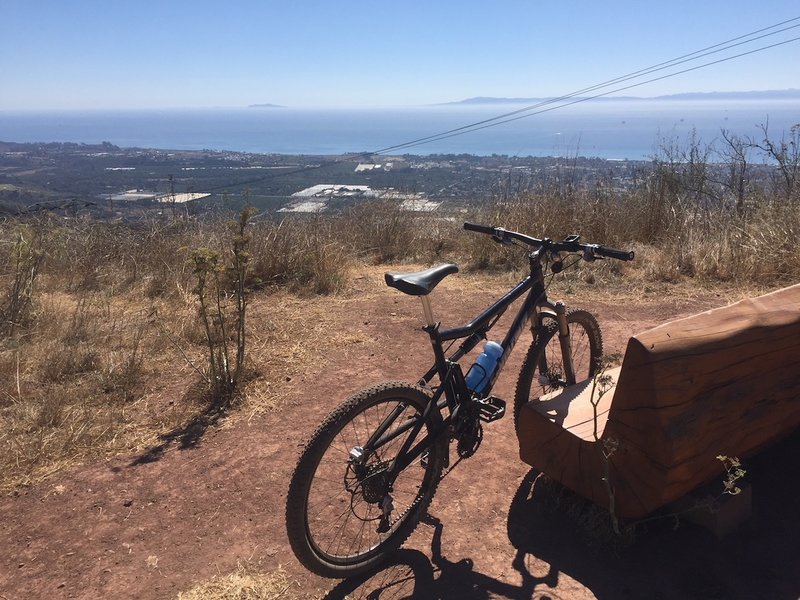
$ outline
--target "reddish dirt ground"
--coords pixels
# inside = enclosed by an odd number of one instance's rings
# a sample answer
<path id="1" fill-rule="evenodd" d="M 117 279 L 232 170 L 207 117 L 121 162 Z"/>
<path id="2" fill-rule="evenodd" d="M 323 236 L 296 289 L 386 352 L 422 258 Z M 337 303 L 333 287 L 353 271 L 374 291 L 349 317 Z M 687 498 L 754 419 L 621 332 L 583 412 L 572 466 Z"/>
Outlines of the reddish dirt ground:
<path id="1" fill-rule="evenodd" d="M 427 598 L 593 598 L 610 599 L 733 598 L 794 600 L 800 597 L 800 526 L 797 505 L 800 489 L 800 438 L 797 434 L 745 463 L 753 496 L 753 516 L 736 533 L 721 541 L 708 532 L 686 523 L 673 531 L 672 522 L 655 523 L 618 551 L 595 543 L 568 513 L 531 488 L 536 474 L 519 460 L 511 418 L 488 425 L 478 455 L 459 464 L 441 483 L 428 516 L 394 559 L 372 576 L 339 583 L 314 577 L 299 565 L 289 549 L 284 526 L 285 491 L 302 442 L 329 411 L 354 390 L 385 379 L 416 379 L 427 365 L 429 349 L 425 335 L 416 330 L 421 313 L 417 301 L 381 287 L 376 275 L 361 281 L 370 294 L 330 303 L 328 317 L 364 340 L 332 353 L 294 381 L 292 398 L 279 411 L 249 419 L 233 419 L 203 431 L 177 432 L 169 448 L 83 466 L 0 500 L 0 600 L 31 598 L 170 598 L 200 582 L 235 569 L 242 560 L 267 573 L 281 566 L 293 583 L 282 597 Z M 668 320 L 726 303 L 722 297 L 702 292 L 692 299 L 643 298 L 624 308 L 611 301 L 593 302 L 582 292 L 573 304 L 595 311 L 603 329 L 606 352 L 622 352 L 628 335 Z M 448 324 L 466 320 L 488 304 L 493 292 L 468 292 L 469 276 L 457 287 L 445 280 L 433 303 L 438 317 Z M 497 394 L 511 401 L 518 366 L 528 340 L 522 339 L 496 388 Z"/>

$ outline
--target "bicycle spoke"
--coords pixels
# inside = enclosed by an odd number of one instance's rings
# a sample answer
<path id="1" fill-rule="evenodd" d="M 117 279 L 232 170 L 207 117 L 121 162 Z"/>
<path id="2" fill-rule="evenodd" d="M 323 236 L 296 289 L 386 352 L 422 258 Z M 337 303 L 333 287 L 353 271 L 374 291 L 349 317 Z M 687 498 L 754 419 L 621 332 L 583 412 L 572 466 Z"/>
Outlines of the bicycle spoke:
<path id="1" fill-rule="evenodd" d="M 404 403 L 401 411 L 399 401 L 386 401 L 365 407 L 345 423 L 342 429 L 334 435 L 330 445 L 319 461 L 308 495 L 306 510 L 309 533 L 322 552 L 333 557 L 347 558 L 368 552 L 393 532 L 406 514 L 418 502 L 426 472 L 417 459 L 394 478 L 391 495 L 392 509 L 384 518 L 382 504 L 385 497 L 383 475 L 396 458 L 405 440 L 413 433 L 411 428 L 372 451 L 367 451 L 359 462 L 353 463 L 352 448 L 361 447 L 372 434 L 394 412 L 396 416 L 385 433 L 390 434 L 409 419 L 420 413 Z M 377 532 L 379 521 L 385 518 L 389 518 L 389 529 L 382 533 Z M 356 476 L 359 468 L 370 475 Z"/>

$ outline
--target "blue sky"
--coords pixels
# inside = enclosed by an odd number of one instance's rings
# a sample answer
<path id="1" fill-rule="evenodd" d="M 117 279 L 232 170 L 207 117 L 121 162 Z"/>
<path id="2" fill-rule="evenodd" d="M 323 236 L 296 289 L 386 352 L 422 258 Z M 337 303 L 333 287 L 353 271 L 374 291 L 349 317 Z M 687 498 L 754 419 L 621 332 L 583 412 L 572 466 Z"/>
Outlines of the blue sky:
<path id="1" fill-rule="evenodd" d="M 536 97 L 565 94 L 800 15 L 798 0 L 760 2 L 733 0 L 578 2 L 548 2 L 513 0 L 436 0 L 395 2 L 338 0 L 183 1 L 119 0 L 0 0 L 0 110 L 244 106 L 254 103 L 327 107 L 384 107 L 446 102 L 476 96 Z M 800 41 L 642 87 L 625 93 L 643 96 L 688 92 L 800 88 Z M 800 35 L 800 27 L 744 48 L 743 51 Z"/>

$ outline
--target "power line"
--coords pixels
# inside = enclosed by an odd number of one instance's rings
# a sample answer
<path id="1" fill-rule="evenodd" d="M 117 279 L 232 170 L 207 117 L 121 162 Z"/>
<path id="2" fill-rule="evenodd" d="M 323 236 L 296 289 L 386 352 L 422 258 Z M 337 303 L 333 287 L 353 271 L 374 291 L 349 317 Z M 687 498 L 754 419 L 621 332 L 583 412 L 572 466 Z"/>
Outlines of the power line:
<path id="1" fill-rule="evenodd" d="M 766 46 L 685 69 L 600 93 L 587 97 L 563 96 L 561 100 L 572 100 L 530 112 L 535 108 L 539 108 L 548 103 L 541 103 L 525 109 L 526 114 L 519 114 L 522 110 L 512 112 L 502 116 L 493 118 L 490 122 L 485 121 L 425 138 L 420 141 L 413 141 L 374 152 L 376 154 L 404 149 L 461 135 L 500 125 L 565 107 L 595 99 L 650 83 L 742 57 L 800 40 L 800 36 Z"/>
<path id="2" fill-rule="evenodd" d="M 501 124 L 515 119 L 505 119 L 513 116 L 567 100 L 588 92 L 596 91 L 615 84 L 637 79 L 643 76 L 695 60 L 783 32 L 800 27 L 800 23 L 795 25 L 757 37 L 752 36 L 785 23 L 800 20 L 800 16 L 774 26 L 753 32 L 662 63 L 643 69 L 561 96 L 544 100 L 503 114 L 436 134 L 377 150 L 374 154 L 383 153 L 451 137 L 458 132 L 468 132 L 485 128 L 480 126 L 491 123 Z M 628 86 L 578 100 L 586 101 L 635 87 L 736 58 L 797 40 L 797 37 L 783 42 L 768 46 L 688 69 L 683 70 Z M 751 37 L 751 39 L 731 44 L 745 37 Z M 566 106 L 577 102 L 572 102 L 562 105 Z M 533 114 L 548 111 L 538 111 Z"/>
<path id="3" fill-rule="evenodd" d="M 760 52 L 800 40 L 800 36 L 662 75 L 588 96 L 580 95 L 593 92 L 691 62 L 788 31 L 800 27 L 800 23 L 790 24 L 800 21 L 800 17 L 795 17 L 706 47 L 701 49 L 558 97 L 546 99 L 531 105 L 439 133 L 371 151 L 348 155 L 312 166 L 307 166 L 262 176 L 225 186 L 216 186 L 203 190 L 207 192 L 213 192 L 323 168 L 344 162 L 402 150 L 466 134 L 496 126 L 623 91 Z"/>

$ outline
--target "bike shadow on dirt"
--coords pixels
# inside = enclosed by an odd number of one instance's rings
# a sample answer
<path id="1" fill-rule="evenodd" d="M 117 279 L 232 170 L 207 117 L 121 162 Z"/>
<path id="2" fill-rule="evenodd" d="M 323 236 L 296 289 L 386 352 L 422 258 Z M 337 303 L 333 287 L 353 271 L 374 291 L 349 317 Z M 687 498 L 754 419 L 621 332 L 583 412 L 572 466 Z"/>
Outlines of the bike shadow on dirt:
<path id="1" fill-rule="evenodd" d="M 476 571 L 471 558 L 453 562 L 443 556 L 441 545 L 443 523 L 428 515 L 423 521 L 433 526 L 430 558 L 418 550 L 400 549 L 388 564 L 359 577 L 345 580 L 332 589 L 326 598 L 381 599 L 417 598 L 468 599 L 508 598 L 513 600 L 533 598 L 552 599 L 564 597 L 559 584 L 571 578 L 600 600 L 669 599 L 733 599 L 796 600 L 800 595 L 800 513 L 793 507 L 800 490 L 800 431 L 792 436 L 746 463 L 747 479 L 753 490 L 752 517 L 730 536 L 720 539 L 708 531 L 666 515 L 636 528 L 634 535 L 625 541 L 614 535 L 608 517 L 590 505 L 531 470 L 522 481 L 511 502 L 507 523 L 509 539 L 516 551 L 511 563 L 521 583 L 511 584 Z"/>
<path id="2" fill-rule="evenodd" d="M 475 571 L 473 561 L 467 558 L 454 563 L 443 557 L 441 551 L 442 523 L 434 517 L 428 516 L 425 523 L 434 527 L 430 558 L 423 552 L 412 549 L 400 549 L 389 562 L 363 575 L 342 581 L 325 596 L 326 600 L 367 600 L 432 599 L 436 598 L 477 600 L 498 597 L 531 599 L 537 581 L 533 578 L 521 587 L 503 582 Z"/>
<path id="3" fill-rule="evenodd" d="M 529 570 L 525 561 L 525 552 L 518 550 L 511 565 L 522 574 L 522 583 L 518 585 L 508 583 L 476 571 L 472 559 L 465 558 L 455 562 L 449 560 L 443 555 L 441 542 L 444 525 L 440 520 L 430 514 L 423 517 L 423 523 L 433 528 L 430 557 L 418 550 L 400 549 L 388 563 L 361 576 L 344 580 L 328 593 L 326 600 L 359 599 L 392 600 L 401 598 L 428 599 L 434 598 L 476 600 L 495 598 L 530 600 L 539 586 L 543 589 L 551 589 L 557 587 L 559 571 L 551 566 L 546 573 L 535 577 Z M 509 528 L 522 515 L 515 512 L 524 508 L 519 505 L 521 494 L 527 494 L 532 476 L 524 481 L 514 498 L 509 519 Z M 551 598 L 545 594 L 542 599 Z"/>

